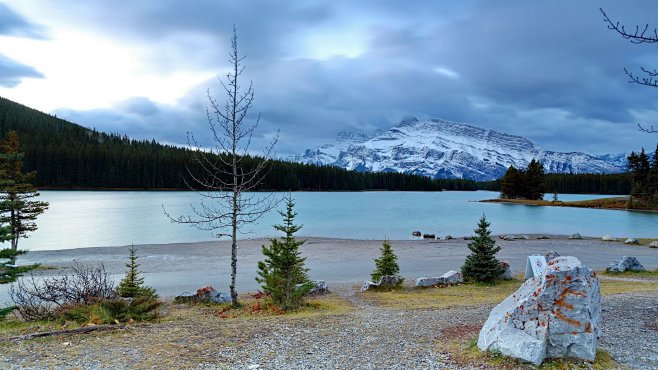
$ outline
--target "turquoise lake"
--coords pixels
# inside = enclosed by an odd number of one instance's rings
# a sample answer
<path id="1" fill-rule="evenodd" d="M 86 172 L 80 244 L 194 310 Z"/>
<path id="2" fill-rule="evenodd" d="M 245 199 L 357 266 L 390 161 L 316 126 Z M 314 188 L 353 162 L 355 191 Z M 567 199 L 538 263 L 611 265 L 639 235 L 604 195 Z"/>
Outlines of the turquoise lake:
<path id="1" fill-rule="evenodd" d="M 497 192 L 478 191 L 474 192 L 296 192 L 291 194 L 296 202 L 297 222 L 304 225 L 299 236 L 311 236 L 362 239 L 411 239 L 412 231 L 417 230 L 443 237 L 449 234 L 455 236 L 471 235 L 481 214 L 485 214 L 491 223 L 492 233 L 532 233 L 565 234 L 578 233 L 588 236 L 612 235 L 618 237 L 654 237 L 658 235 L 658 213 L 635 212 L 559 207 L 543 207 L 476 202 L 479 200 L 497 198 Z M 40 199 L 50 202 L 50 209 L 37 219 L 38 230 L 19 242 L 20 248 L 34 251 L 92 247 L 203 241 L 214 239 L 211 232 L 198 230 L 188 225 L 171 223 L 164 213 L 163 205 L 171 215 L 191 214 L 190 204 L 199 204 L 200 196 L 193 192 L 151 191 L 42 191 Z M 282 220 L 276 211 L 272 211 L 255 224 L 243 230 L 242 239 L 276 235 L 272 226 Z M 604 195 L 559 195 L 559 200 L 593 199 Z M 274 196 L 284 197 L 285 193 L 278 193 Z"/>

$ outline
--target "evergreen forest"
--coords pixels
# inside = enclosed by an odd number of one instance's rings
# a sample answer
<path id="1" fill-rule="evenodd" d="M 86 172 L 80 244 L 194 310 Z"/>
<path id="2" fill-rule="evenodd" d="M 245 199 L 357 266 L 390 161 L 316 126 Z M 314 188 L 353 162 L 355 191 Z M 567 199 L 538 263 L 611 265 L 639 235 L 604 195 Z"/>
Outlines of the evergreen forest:
<path id="1" fill-rule="evenodd" d="M 33 184 L 42 189 L 167 189 L 188 190 L 185 178 L 188 169 L 193 174 L 204 173 L 194 159 L 194 150 L 158 143 L 153 140 L 133 140 L 124 135 L 100 132 L 67 121 L 0 97 L 0 136 L 4 137 L 8 131 L 15 130 L 19 135 L 24 156 L 24 167 L 26 171 L 38 171 Z M 329 166 L 310 165 L 272 160 L 269 174 L 258 190 L 306 190 L 329 191 L 379 190 L 426 191 L 455 190 L 476 190 L 476 184 L 473 180 L 450 179 L 433 180 L 423 176 L 394 173 L 362 173 Z"/>

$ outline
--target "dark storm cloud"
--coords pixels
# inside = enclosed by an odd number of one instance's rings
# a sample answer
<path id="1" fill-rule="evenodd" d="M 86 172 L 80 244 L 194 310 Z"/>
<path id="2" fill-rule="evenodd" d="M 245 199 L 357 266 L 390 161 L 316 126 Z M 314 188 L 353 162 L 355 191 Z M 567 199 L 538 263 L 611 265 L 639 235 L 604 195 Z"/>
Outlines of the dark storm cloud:
<path id="1" fill-rule="evenodd" d="M 16 36 L 34 38 L 44 38 L 44 31 L 41 27 L 30 22 L 6 5 L 7 4 L 0 3 L 0 35 Z"/>
<path id="2" fill-rule="evenodd" d="M 658 67 L 658 46 L 631 44 L 606 28 L 598 9 L 602 5 L 611 17 L 629 25 L 657 22 L 657 3 L 648 1 L 628 3 L 584 1 L 529 2 L 525 1 L 415 2 L 405 5 L 395 1 L 373 2 L 202 1 L 186 5 L 172 0 L 129 2 L 120 7 L 102 1 L 77 3 L 81 21 L 100 29 L 167 49 L 167 54 L 153 53 L 153 69 L 192 65 L 220 70 L 226 66 L 225 58 L 232 25 L 238 26 L 241 51 L 248 55 L 246 77 L 253 80 L 257 91 L 254 112 L 262 112 L 261 133 L 255 144 L 264 143 L 275 130 L 281 130 L 280 153 L 297 153 L 308 147 L 331 141 L 337 132 L 346 129 L 375 130 L 389 128 L 404 116 L 433 117 L 461 121 L 528 137 L 546 149 L 567 151 L 620 152 L 655 145 L 655 136 L 637 133 L 633 111 L 655 110 L 656 91 L 628 83 L 622 68 Z M 175 107 L 159 105 L 144 98 L 132 99 L 107 110 L 67 113 L 96 126 L 170 142 L 184 142 L 185 131 L 205 131 L 204 90 L 210 87 L 218 98 L 215 79 L 196 88 Z M 320 30 L 343 39 L 363 39 L 356 56 L 315 58 L 303 53 L 312 35 Z M 354 23 L 360 26 L 361 34 L 354 34 Z"/>
<path id="3" fill-rule="evenodd" d="M 7 57 L 0 53 L 0 86 L 9 87 L 14 87 L 18 85 L 23 78 L 42 78 L 43 76 L 41 73 L 32 67 L 20 63 Z"/>

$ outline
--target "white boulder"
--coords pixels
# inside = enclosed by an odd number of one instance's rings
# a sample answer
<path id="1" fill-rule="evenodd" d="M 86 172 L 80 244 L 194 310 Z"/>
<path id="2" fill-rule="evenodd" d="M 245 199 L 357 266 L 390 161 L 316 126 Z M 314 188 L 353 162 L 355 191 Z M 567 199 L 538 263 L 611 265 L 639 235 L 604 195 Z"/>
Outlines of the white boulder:
<path id="1" fill-rule="evenodd" d="M 610 235 L 606 235 L 602 236 L 601 240 L 604 241 L 614 241 L 618 240 L 614 237 Z"/>
<path id="2" fill-rule="evenodd" d="M 639 245 L 640 243 L 638 239 L 634 238 L 629 238 L 625 240 L 624 243 L 627 244 Z"/>
<path id="3" fill-rule="evenodd" d="M 442 278 L 438 277 L 421 277 L 416 279 L 415 286 L 418 287 L 430 287 L 434 286 L 443 285 L 444 280 Z"/>
<path id="4" fill-rule="evenodd" d="M 582 236 L 578 233 L 576 233 L 571 235 L 570 234 L 569 239 L 575 239 L 577 240 L 582 239 Z"/>
<path id="5" fill-rule="evenodd" d="M 572 357 L 589 361 L 594 361 L 600 331 L 601 311 L 601 303 L 599 282 L 596 274 L 586 267 L 575 257 L 566 256 L 556 258 L 549 262 L 543 276 L 529 279 L 514 293 L 493 309 L 480 333 L 477 345 L 483 351 L 496 350 L 505 355 L 521 359 L 539 366 L 545 358 Z"/>
<path id="6" fill-rule="evenodd" d="M 658 241 L 652 241 L 649 245 L 650 248 L 658 248 Z"/>

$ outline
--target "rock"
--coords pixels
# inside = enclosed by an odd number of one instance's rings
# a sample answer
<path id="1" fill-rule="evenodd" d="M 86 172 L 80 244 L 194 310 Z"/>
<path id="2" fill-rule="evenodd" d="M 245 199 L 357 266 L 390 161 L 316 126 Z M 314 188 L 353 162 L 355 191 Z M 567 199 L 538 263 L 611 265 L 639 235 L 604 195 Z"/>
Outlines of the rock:
<path id="1" fill-rule="evenodd" d="M 463 240 L 472 240 L 472 237 L 468 236 L 465 236 L 464 235 Z"/>
<path id="2" fill-rule="evenodd" d="M 569 236 L 569 239 L 582 239 L 582 236 L 578 233 L 576 233 Z"/>
<path id="3" fill-rule="evenodd" d="M 527 235 L 521 235 L 519 238 L 519 239 L 528 240 L 531 238 Z"/>
<path id="4" fill-rule="evenodd" d="M 323 280 L 318 280 L 316 281 L 312 281 L 310 282 L 314 284 L 313 286 L 308 292 L 307 294 L 312 295 L 322 295 L 330 293 L 330 292 L 325 281 Z"/>
<path id="5" fill-rule="evenodd" d="M 514 279 L 514 275 L 510 265 L 508 261 L 500 261 L 500 266 L 504 271 L 497 277 L 500 279 L 505 280 L 509 280 Z"/>
<path id="6" fill-rule="evenodd" d="M 196 294 L 188 291 L 186 291 L 181 293 L 174 298 L 174 302 L 177 303 L 188 303 L 196 301 L 197 297 Z"/>
<path id="7" fill-rule="evenodd" d="M 640 244 L 638 239 L 634 238 L 627 238 L 624 243 L 627 244 L 639 245 Z"/>
<path id="8" fill-rule="evenodd" d="M 230 298 L 223 293 L 214 289 L 212 286 L 205 286 L 197 290 L 196 294 L 198 301 L 202 302 L 223 303 L 230 301 Z"/>
<path id="9" fill-rule="evenodd" d="M 456 239 L 451 235 L 446 235 L 444 239 L 447 240 L 451 240 Z"/>
<path id="10" fill-rule="evenodd" d="M 602 236 L 601 240 L 604 241 L 616 241 L 616 238 L 615 238 L 610 235 L 606 235 Z"/>
<path id="11" fill-rule="evenodd" d="M 596 274 L 586 267 L 575 257 L 556 257 L 548 263 L 544 277 L 528 279 L 519 289 L 492 310 L 480 333 L 477 345 L 483 351 L 496 350 L 505 355 L 521 359 L 539 365 L 547 358 L 571 357 L 588 361 L 594 361 L 600 331 L 601 311 L 600 285 Z"/>
<path id="12" fill-rule="evenodd" d="M 642 271 L 646 271 L 645 267 L 634 257 L 624 256 L 619 260 L 615 261 L 614 260 L 606 270 L 606 271 L 611 272 L 615 272 L 615 273 L 627 271 L 636 271 L 634 272 Z"/>
<path id="13" fill-rule="evenodd" d="M 386 275 L 381 277 L 377 283 L 370 281 L 366 281 L 361 287 L 360 291 L 365 291 L 379 288 L 386 289 L 390 289 L 395 287 L 402 283 L 403 280 L 397 276 Z"/>
<path id="14" fill-rule="evenodd" d="M 463 277 L 461 273 L 453 270 L 451 270 L 443 274 L 440 278 L 444 279 L 444 284 L 448 285 L 449 284 L 458 284 L 463 283 Z"/>
<path id="15" fill-rule="evenodd" d="M 546 252 L 544 256 L 547 262 L 549 262 L 554 259 L 560 256 L 560 254 L 556 251 L 548 251 L 550 252 Z"/>
<path id="16" fill-rule="evenodd" d="M 426 239 L 436 239 L 436 238 L 435 234 L 423 234 L 423 238 Z"/>
<path id="17" fill-rule="evenodd" d="M 421 236 L 421 232 L 419 231 L 413 231 L 412 234 L 412 236 L 416 237 L 420 237 Z"/>
<path id="18" fill-rule="evenodd" d="M 418 287 L 431 287 L 433 286 L 444 285 L 444 279 L 440 277 L 421 277 L 416 279 L 415 286 Z"/>
<path id="19" fill-rule="evenodd" d="M 539 240 L 551 239 L 550 238 L 550 237 L 546 235 L 541 235 L 536 238 Z"/>
<path id="20" fill-rule="evenodd" d="M 371 290 L 379 287 L 379 285 L 371 281 L 366 281 L 362 286 L 360 290 L 362 292 L 369 290 Z"/>
<path id="21" fill-rule="evenodd" d="M 388 275 L 386 276 L 382 276 L 378 282 L 377 285 L 381 288 L 392 288 L 400 284 L 401 284 L 402 280 L 397 276 L 392 276 Z"/>
<path id="22" fill-rule="evenodd" d="M 216 290 L 211 286 L 205 286 L 199 289 L 194 293 L 187 291 L 180 294 L 174 298 L 174 303 L 184 303 L 201 302 L 224 303 L 230 301 L 230 297 L 221 292 Z"/>
<path id="23" fill-rule="evenodd" d="M 652 241 L 649 245 L 650 248 L 658 248 L 658 241 Z"/>

